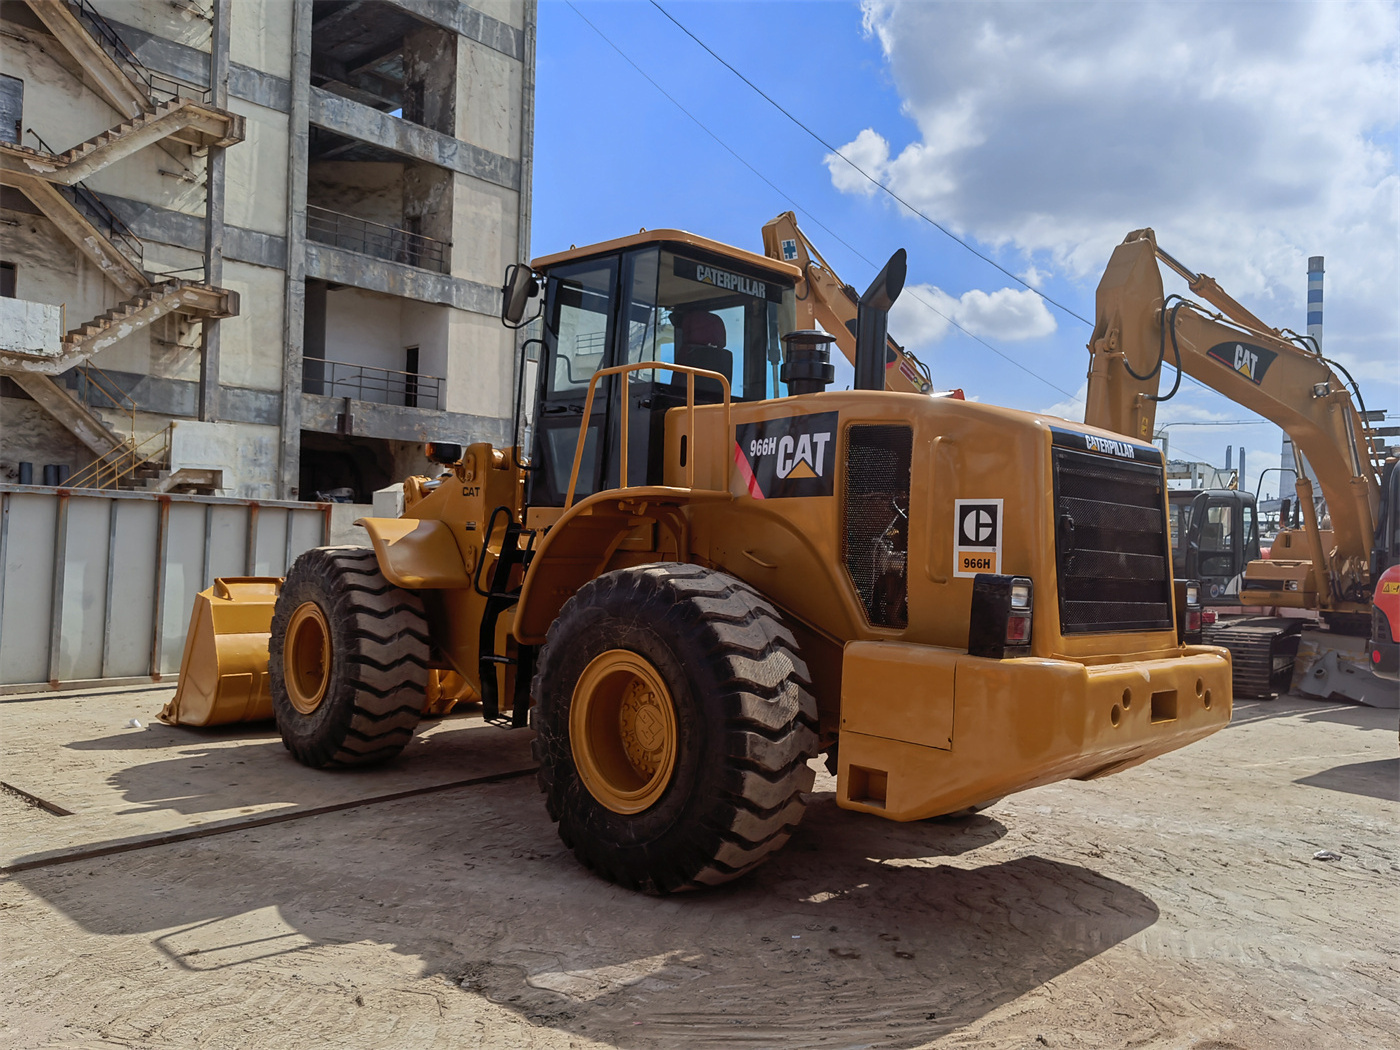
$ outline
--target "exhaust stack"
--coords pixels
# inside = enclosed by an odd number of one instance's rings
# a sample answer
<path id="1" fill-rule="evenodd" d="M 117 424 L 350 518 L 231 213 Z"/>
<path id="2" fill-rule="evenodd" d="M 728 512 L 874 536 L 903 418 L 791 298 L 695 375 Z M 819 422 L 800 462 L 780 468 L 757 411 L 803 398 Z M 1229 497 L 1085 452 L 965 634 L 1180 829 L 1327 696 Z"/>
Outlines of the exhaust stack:
<path id="1" fill-rule="evenodd" d="M 903 289 L 907 273 L 907 253 L 901 248 L 895 252 L 858 302 L 856 339 L 855 390 L 884 390 L 887 361 L 888 312 Z"/>

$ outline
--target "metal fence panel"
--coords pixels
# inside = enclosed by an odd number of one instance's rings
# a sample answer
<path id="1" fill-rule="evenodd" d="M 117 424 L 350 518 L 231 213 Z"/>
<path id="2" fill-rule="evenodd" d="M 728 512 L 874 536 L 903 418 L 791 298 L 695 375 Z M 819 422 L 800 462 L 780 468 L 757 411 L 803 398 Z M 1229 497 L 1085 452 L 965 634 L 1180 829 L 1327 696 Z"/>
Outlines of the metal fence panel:
<path id="1" fill-rule="evenodd" d="M 112 501 L 114 520 L 108 573 L 110 601 L 105 619 L 106 657 L 102 678 L 134 677 L 150 673 L 152 631 L 156 602 L 152 581 L 158 577 L 158 552 L 156 539 L 161 506 L 153 501 Z"/>
<path id="2" fill-rule="evenodd" d="M 51 641 L 49 679 L 68 680 L 101 678 L 103 632 L 106 604 L 107 575 L 106 570 L 112 503 L 98 498 L 75 498 L 67 502 L 66 525 L 61 534 L 63 559 L 57 567 L 62 574 L 62 583 L 53 591 L 62 601 L 56 621 L 63 627 Z"/>
<path id="3" fill-rule="evenodd" d="M 242 576 L 251 574 L 247 562 L 249 515 L 244 507 L 210 506 L 206 508 L 209 516 L 207 527 L 209 569 L 207 574 L 211 579 L 223 576 Z M 318 545 L 319 537 L 310 544 Z"/>
<path id="4" fill-rule="evenodd" d="M 218 576 L 281 575 L 300 552 L 329 542 L 330 505 L 0 484 L 0 693 L 51 686 L 57 688 L 100 680 L 161 680 L 178 672 L 194 596 Z"/>
<path id="5" fill-rule="evenodd" d="M 48 678 L 48 654 L 52 607 L 54 559 L 58 503 L 36 495 L 19 495 L 5 498 L 3 510 L 4 575 L 0 582 L 0 677 L 28 682 L 46 682 Z"/>

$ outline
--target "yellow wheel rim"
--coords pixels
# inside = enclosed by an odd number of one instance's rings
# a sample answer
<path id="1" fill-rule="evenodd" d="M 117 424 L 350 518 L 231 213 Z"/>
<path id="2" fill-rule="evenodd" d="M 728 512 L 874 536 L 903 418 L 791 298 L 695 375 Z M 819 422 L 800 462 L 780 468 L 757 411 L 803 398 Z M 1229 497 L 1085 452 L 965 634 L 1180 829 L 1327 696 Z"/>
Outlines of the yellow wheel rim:
<path id="1" fill-rule="evenodd" d="M 675 708 L 666 683 L 648 660 L 633 652 L 617 649 L 602 653 L 587 665 L 573 691 L 569 723 L 571 747 L 575 765 L 585 786 L 598 802 L 616 813 L 632 814 L 644 811 L 658 800 L 670 782 L 675 765 L 677 737 Z"/>
<path id="2" fill-rule="evenodd" d="M 284 678 L 290 702 L 297 711 L 305 715 L 313 713 L 323 701 L 331 675 L 331 636 L 328 622 L 323 611 L 315 602 L 309 601 L 299 606 L 293 613 L 288 624 L 284 647 Z"/>

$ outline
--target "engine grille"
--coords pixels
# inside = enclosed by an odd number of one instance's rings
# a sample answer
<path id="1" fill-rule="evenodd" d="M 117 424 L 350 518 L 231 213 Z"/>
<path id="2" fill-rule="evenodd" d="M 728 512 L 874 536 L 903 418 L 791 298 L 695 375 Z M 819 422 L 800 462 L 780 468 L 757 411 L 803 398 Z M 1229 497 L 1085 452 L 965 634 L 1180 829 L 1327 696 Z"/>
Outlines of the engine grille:
<path id="1" fill-rule="evenodd" d="M 1172 629 L 1170 556 L 1163 503 L 1163 477 L 1160 465 L 1125 461 L 1059 447 L 1052 449 L 1055 485 L 1057 562 L 1061 629 L 1064 634 L 1166 629 Z"/>
<path id="2" fill-rule="evenodd" d="M 912 442 L 912 428 L 901 425 L 854 425 L 847 433 L 843 545 L 844 562 L 872 625 L 899 628 L 907 626 L 908 516 Z"/>

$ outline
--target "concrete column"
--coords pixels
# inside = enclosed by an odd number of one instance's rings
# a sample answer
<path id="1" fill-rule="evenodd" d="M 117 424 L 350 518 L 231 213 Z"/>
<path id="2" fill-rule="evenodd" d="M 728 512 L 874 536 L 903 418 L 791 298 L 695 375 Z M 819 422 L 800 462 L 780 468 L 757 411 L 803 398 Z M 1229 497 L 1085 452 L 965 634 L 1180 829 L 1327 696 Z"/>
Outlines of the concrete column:
<path id="1" fill-rule="evenodd" d="M 279 498 L 300 499 L 299 487 L 306 282 L 305 240 L 308 173 L 312 0 L 294 0 L 292 28 L 291 99 L 289 122 L 288 204 L 286 239 L 287 257 L 284 334 L 284 376 L 278 487 Z"/>
<path id="2" fill-rule="evenodd" d="M 225 230 L 225 151 L 219 147 L 209 147 L 206 165 L 205 261 L 204 283 L 217 287 L 222 285 Z M 219 321 L 206 318 L 202 323 L 200 384 L 199 389 L 199 420 L 212 422 L 218 420 L 220 413 L 220 342 Z M 231 0 L 213 0 L 212 14 L 210 69 L 211 103 L 221 109 L 227 108 L 228 92 Z"/>

